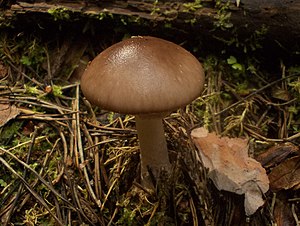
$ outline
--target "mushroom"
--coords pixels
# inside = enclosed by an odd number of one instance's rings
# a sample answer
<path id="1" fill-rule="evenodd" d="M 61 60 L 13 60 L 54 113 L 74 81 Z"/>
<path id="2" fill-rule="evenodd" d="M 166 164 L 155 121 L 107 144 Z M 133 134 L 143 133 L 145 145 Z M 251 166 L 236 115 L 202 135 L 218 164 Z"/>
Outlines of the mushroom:
<path id="1" fill-rule="evenodd" d="M 135 115 L 136 121 L 136 125 L 140 147 L 141 169 L 141 180 L 144 185 L 151 184 L 149 171 L 157 178 L 162 170 L 170 171 L 170 164 L 162 119 L 172 111 L 186 105 L 199 96 L 203 89 L 204 81 L 204 71 L 202 66 L 194 56 L 183 48 L 171 42 L 158 38 L 147 36 L 135 36 L 131 38 L 120 42 L 113 45 L 102 52 L 92 61 L 83 74 L 81 81 L 81 88 L 84 95 L 91 103 L 104 109 L 125 114 L 130 114 Z"/>

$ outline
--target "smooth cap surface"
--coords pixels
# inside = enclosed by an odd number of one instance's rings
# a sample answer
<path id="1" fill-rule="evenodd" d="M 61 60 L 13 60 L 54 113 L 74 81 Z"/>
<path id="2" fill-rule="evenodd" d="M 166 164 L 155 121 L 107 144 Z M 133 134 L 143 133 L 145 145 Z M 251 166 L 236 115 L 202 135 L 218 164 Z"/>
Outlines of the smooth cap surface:
<path id="1" fill-rule="evenodd" d="M 83 74 L 81 81 L 81 88 L 84 95 L 91 103 L 107 110 L 129 114 L 145 114 L 165 112 L 174 110 L 189 103 L 200 95 L 204 84 L 204 70 L 198 60 L 190 53 L 181 47 L 171 42 L 162 39 L 146 36 L 142 37 L 138 36 L 120 42 L 113 45 L 102 52 L 92 61 Z"/>

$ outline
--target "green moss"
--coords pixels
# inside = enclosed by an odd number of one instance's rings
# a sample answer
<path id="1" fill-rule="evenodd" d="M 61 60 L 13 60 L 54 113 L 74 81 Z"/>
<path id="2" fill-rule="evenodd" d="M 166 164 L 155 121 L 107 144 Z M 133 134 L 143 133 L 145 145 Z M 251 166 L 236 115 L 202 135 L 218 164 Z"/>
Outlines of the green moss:
<path id="1" fill-rule="evenodd" d="M 25 47 L 24 51 L 20 59 L 20 63 L 24 64 L 23 65 L 35 67 L 39 65 L 44 61 L 46 56 L 45 51 L 45 50 L 40 44 L 38 40 L 34 39 L 29 43 L 24 43 Z"/>
<path id="2" fill-rule="evenodd" d="M 6 126 L 1 127 L 0 134 L 0 144 L 3 145 L 7 145 L 7 143 L 14 139 L 18 133 L 23 124 L 23 122 L 19 121 L 12 121 L 14 122 L 4 125 Z"/>
<path id="3" fill-rule="evenodd" d="M 187 12 L 195 12 L 197 9 L 202 8 L 201 1 L 202 0 L 196 0 L 193 2 L 185 3 L 182 5 L 186 8 L 182 11 Z"/>
<path id="4" fill-rule="evenodd" d="M 25 84 L 24 83 L 24 87 L 26 91 L 26 93 L 30 94 L 35 95 L 39 94 L 40 92 L 37 87 L 38 86 L 29 86 Z"/>
<path id="5" fill-rule="evenodd" d="M 58 8 L 54 8 L 47 10 L 49 11 L 47 12 L 53 16 L 55 21 L 58 20 L 69 20 L 70 18 L 70 12 L 72 12 L 68 9 L 63 7 L 56 7 Z"/>
<path id="6" fill-rule="evenodd" d="M 112 13 L 108 12 L 107 13 L 105 9 L 102 13 L 101 11 L 97 16 L 96 14 L 96 18 L 99 20 L 103 20 L 107 18 L 112 19 L 114 18 L 112 17 L 114 17 Z"/>
<path id="7" fill-rule="evenodd" d="M 61 97 L 63 93 L 62 91 L 62 87 L 57 85 L 53 85 L 52 88 L 52 92 L 54 96 Z"/>

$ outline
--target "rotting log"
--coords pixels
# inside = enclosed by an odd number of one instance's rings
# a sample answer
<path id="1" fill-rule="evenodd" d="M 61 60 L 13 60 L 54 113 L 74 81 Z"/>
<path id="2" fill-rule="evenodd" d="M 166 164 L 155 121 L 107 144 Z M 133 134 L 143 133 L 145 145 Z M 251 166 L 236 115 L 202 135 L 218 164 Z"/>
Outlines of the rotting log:
<path id="1" fill-rule="evenodd" d="M 199 3 L 189 2 L 175 2 L 171 0 L 165 1 L 150 2 L 133 0 L 123 1 L 100 1 L 96 2 L 82 1 L 64 1 L 26 2 L 18 1 L 5 9 L 3 0 L 2 1 L 2 7 L 4 10 L 4 16 L 8 16 L 17 13 L 36 12 L 40 13 L 42 12 L 47 13 L 49 9 L 57 8 L 59 7 L 84 14 L 88 16 L 93 15 L 98 15 L 101 13 L 109 13 L 128 16 L 136 16 L 145 19 L 161 22 L 171 22 L 178 25 L 181 28 L 187 27 L 187 22 L 196 29 L 200 28 L 205 29 L 212 29 L 216 25 L 222 27 L 222 24 L 217 24 L 223 22 L 229 23 L 238 30 L 252 32 L 264 25 L 269 29 L 269 34 L 281 41 L 287 40 L 287 35 L 294 40 L 300 39 L 300 1 L 290 0 L 255 0 L 229 1 L 227 6 L 223 0 L 223 4 L 218 4 L 214 1 L 208 0 L 203 0 Z M 224 17 L 226 13 L 231 13 L 227 22 Z"/>
<path id="2" fill-rule="evenodd" d="M 209 48 L 212 49 L 222 50 L 224 44 L 230 47 L 239 45 L 245 47 L 245 52 L 249 52 L 249 49 L 256 49 L 260 45 L 264 47 L 262 53 L 271 56 L 281 53 L 287 54 L 289 58 L 299 56 L 300 50 L 300 1 L 292 0 L 231 0 L 227 1 L 223 0 L 215 1 L 211 0 L 191 1 L 182 0 L 180 1 L 166 0 L 160 1 L 140 1 L 136 0 L 120 1 L 91 1 L 87 0 L 75 1 L 63 1 L 59 0 L 51 1 L 20 1 L 5 3 L 9 0 L 0 0 L 1 11 L 0 18 L 4 22 L 17 15 L 30 15 L 34 14 L 43 15 L 50 15 L 49 11 L 54 10 L 61 9 L 65 12 L 77 14 L 84 18 L 96 18 L 97 21 L 104 15 L 113 15 L 147 21 L 151 22 L 153 26 L 149 30 L 154 27 L 161 27 L 160 31 L 163 33 L 165 28 L 171 28 L 165 32 L 171 32 L 170 36 L 178 36 L 178 34 L 183 34 L 203 43 L 210 44 Z M 142 35 L 148 33 L 143 31 Z M 135 32 L 136 36 L 140 32 Z"/>

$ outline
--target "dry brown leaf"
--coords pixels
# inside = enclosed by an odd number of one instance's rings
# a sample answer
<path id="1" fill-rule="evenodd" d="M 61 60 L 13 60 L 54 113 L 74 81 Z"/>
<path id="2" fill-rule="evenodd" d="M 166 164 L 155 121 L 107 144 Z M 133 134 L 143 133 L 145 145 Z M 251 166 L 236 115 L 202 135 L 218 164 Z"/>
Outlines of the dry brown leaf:
<path id="1" fill-rule="evenodd" d="M 280 190 L 286 189 L 290 189 L 295 187 L 299 187 L 300 183 L 300 158 L 299 156 L 295 156 L 283 162 L 277 166 L 272 169 L 268 176 L 269 176 L 270 183 L 270 187 L 273 192 L 276 192 Z"/>
<path id="2" fill-rule="evenodd" d="M 214 133 L 210 133 L 204 128 L 197 128 L 192 131 L 191 135 L 199 151 L 204 166 L 209 169 L 208 177 L 211 178 L 215 185 L 218 189 L 245 195 L 244 208 L 245 206 L 245 212 L 247 216 L 254 214 L 258 208 L 264 204 L 264 201 L 261 194 L 267 192 L 269 188 L 269 181 L 265 170 L 260 163 L 248 156 L 248 141 L 245 139 L 237 138 L 219 137 Z"/>
<path id="3" fill-rule="evenodd" d="M 0 127 L 1 127 L 7 123 L 10 120 L 14 118 L 19 114 L 19 110 L 18 109 L 15 105 L 5 104 L 0 103 Z"/>
<path id="4" fill-rule="evenodd" d="M 0 78 L 5 78 L 3 77 L 7 76 L 8 72 L 8 68 L 6 67 L 2 61 L 0 61 Z"/>
<path id="5" fill-rule="evenodd" d="M 298 147 L 290 143 L 285 143 L 287 144 L 280 144 L 273 146 L 263 153 L 258 156 L 257 156 L 256 160 L 260 162 L 265 168 L 269 168 L 273 167 L 278 164 L 284 161 L 290 155 L 295 155 L 298 153 L 299 149 Z"/>

